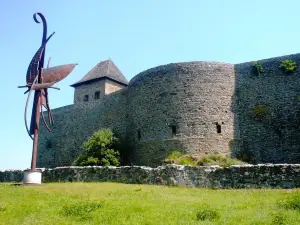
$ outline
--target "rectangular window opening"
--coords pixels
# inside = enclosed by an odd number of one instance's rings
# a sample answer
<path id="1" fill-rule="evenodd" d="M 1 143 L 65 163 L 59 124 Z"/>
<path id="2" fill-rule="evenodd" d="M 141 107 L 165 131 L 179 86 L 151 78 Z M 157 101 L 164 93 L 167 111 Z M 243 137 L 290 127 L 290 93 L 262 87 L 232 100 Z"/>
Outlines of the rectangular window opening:
<path id="1" fill-rule="evenodd" d="M 172 136 L 175 136 L 177 132 L 177 128 L 176 125 L 172 125 L 170 126 L 172 131 Z"/>
<path id="2" fill-rule="evenodd" d="M 100 91 L 96 91 L 98 92 L 95 92 L 95 96 L 94 97 L 95 99 L 99 99 L 100 97 Z"/>
<path id="3" fill-rule="evenodd" d="M 89 97 L 90 96 L 86 95 L 84 97 L 84 102 L 88 102 L 89 101 Z"/>
<path id="4" fill-rule="evenodd" d="M 217 133 L 221 133 L 221 125 L 219 124 L 216 125 L 217 131 Z"/>
<path id="5" fill-rule="evenodd" d="M 137 132 L 138 140 L 142 139 L 141 138 L 141 133 L 140 128 Z"/>

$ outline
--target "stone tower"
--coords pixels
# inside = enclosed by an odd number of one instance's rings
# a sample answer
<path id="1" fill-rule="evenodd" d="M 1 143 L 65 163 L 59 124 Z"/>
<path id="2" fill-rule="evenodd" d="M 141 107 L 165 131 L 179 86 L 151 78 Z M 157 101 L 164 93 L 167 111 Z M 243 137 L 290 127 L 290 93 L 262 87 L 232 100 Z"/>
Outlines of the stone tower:
<path id="1" fill-rule="evenodd" d="M 94 67 L 80 80 L 72 85 L 71 86 L 75 88 L 74 97 L 74 106 L 85 106 L 97 103 L 103 98 L 103 96 L 119 90 L 127 86 L 128 86 L 128 81 L 112 60 L 108 59 L 99 63 Z"/>

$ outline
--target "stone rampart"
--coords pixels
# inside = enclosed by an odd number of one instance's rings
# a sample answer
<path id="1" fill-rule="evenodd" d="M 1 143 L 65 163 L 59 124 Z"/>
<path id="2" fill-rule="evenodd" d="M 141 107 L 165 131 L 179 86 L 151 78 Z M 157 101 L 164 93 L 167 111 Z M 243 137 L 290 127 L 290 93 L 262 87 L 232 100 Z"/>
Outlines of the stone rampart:
<path id="1" fill-rule="evenodd" d="M 159 166 L 157 168 L 133 166 L 119 167 L 60 167 L 52 169 L 47 169 L 43 171 L 43 182 L 117 182 L 133 184 L 148 184 L 169 185 L 194 187 L 215 188 L 300 188 L 300 164 L 262 164 L 260 165 L 253 165 L 233 166 L 225 168 L 217 166 L 207 166 L 197 167 L 174 165 Z M 22 171 L 0 171 L 0 182 L 18 182 L 22 181 Z"/>
<path id="2" fill-rule="evenodd" d="M 264 72 L 259 75 L 253 72 L 253 62 L 244 63 L 235 65 L 236 81 L 236 86 L 235 95 L 238 104 L 233 103 L 233 108 L 235 108 L 235 120 L 234 124 L 235 136 L 235 140 L 239 140 L 239 151 L 237 154 L 250 159 L 254 163 L 298 163 L 300 159 L 300 68 L 300 54 L 279 57 L 257 61 L 262 65 Z M 280 67 L 283 60 L 293 60 L 298 66 L 295 71 L 289 74 L 285 73 Z"/>

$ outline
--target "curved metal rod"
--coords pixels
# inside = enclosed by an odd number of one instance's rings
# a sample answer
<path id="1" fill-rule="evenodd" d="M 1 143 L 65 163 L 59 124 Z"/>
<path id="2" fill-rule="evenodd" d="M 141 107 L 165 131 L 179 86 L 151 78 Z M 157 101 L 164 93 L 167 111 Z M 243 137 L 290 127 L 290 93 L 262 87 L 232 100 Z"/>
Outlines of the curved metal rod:
<path id="1" fill-rule="evenodd" d="M 41 18 L 43 25 L 43 35 L 42 42 L 43 44 L 46 40 L 47 32 L 47 23 L 45 18 L 42 13 L 35 13 L 33 16 L 33 18 L 36 23 L 40 23 L 41 22 L 37 19 L 37 15 Z"/>
<path id="2" fill-rule="evenodd" d="M 38 78 L 38 76 L 36 76 L 30 88 L 28 96 L 26 102 L 24 116 L 25 126 L 28 134 L 32 140 L 33 140 L 32 134 L 31 136 L 28 126 L 27 119 L 27 110 L 30 97 L 32 91 L 32 87 L 36 82 Z"/>
<path id="3" fill-rule="evenodd" d="M 43 113 L 43 105 L 41 104 L 40 103 L 41 107 L 41 113 L 43 121 L 48 131 L 51 132 L 51 128 L 50 130 L 49 126 L 46 121 Z"/>

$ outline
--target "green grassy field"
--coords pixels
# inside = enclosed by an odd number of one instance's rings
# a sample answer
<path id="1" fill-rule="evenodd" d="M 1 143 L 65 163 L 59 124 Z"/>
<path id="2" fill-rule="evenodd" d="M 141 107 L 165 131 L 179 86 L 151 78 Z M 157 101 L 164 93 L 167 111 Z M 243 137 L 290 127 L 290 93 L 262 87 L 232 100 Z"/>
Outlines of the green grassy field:
<path id="1" fill-rule="evenodd" d="M 28 186 L 15 186 L 7 183 L 0 185 L 0 224 L 32 224 L 132 224 L 206 224 L 300 224 L 300 190 L 268 190 L 264 189 L 252 190 L 213 190 L 192 188 L 121 184 L 113 183 L 58 183 L 44 184 L 38 187 Z"/>

